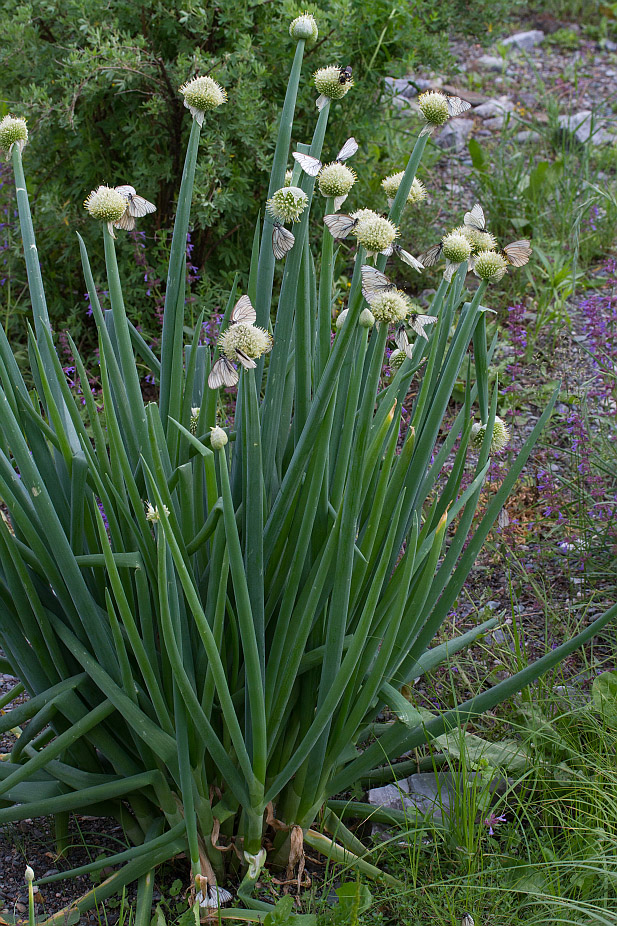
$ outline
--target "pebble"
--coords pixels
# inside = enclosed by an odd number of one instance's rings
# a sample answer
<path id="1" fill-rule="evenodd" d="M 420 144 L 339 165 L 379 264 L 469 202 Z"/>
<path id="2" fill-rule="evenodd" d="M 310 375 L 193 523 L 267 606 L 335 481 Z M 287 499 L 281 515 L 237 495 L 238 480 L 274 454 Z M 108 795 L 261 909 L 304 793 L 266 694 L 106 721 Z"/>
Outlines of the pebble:
<path id="1" fill-rule="evenodd" d="M 534 131 L 528 130 L 522 130 L 516 134 L 516 139 L 519 143 L 534 142 L 540 141 L 541 137 L 540 133 Z"/>
<path id="2" fill-rule="evenodd" d="M 485 120 L 484 123 L 485 128 L 492 130 L 499 130 L 503 128 L 504 122 L 504 116 L 497 116 Z"/>
<path id="3" fill-rule="evenodd" d="M 504 65 L 504 60 L 500 57 L 489 55 L 482 55 L 476 60 L 476 65 L 484 70 L 500 73 L 503 71 Z"/>
<path id="4" fill-rule="evenodd" d="M 504 96 L 490 99 L 473 109 L 473 115 L 484 119 L 502 116 L 506 113 L 514 110 L 514 105 L 508 97 Z"/>
<path id="5" fill-rule="evenodd" d="M 466 149 L 467 140 L 474 127 L 473 120 L 468 119 L 456 118 L 447 123 L 435 139 L 435 143 L 439 148 L 452 150 L 457 153 L 460 153 Z"/>
<path id="6" fill-rule="evenodd" d="M 568 115 L 562 115 L 558 117 L 558 122 L 563 131 L 573 135 L 582 145 L 589 141 L 596 146 L 616 141 L 614 135 L 606 130 L 603 124 L 591 110 L 583 110 L 577 113 Z"/>
<path id="7" fill-rule="evenodd" d="M 532 30 L 524 32 L 517 33 L 501 41 L 501 45 L 509 48 L 513 48 L 521 50 L 528 50 L 532 48 L 543 41 L 545 34 L 542 30 Z"/>

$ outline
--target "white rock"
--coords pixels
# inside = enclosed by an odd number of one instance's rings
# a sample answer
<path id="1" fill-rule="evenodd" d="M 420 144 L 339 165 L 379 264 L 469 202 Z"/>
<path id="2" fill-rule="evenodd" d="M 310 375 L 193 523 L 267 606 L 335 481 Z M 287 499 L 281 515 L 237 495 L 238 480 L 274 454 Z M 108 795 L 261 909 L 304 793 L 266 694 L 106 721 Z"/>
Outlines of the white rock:
<path id="1" fill-rule="evenodd" d="M 515 34 L 500 42 L 500 44 L 506 47 L 514 48 L 522 50 L 528 50 L 543 41 L 545 35 L 542 30 L 532 30 Z"/>
<path id="2" fill-rule="evenodd" d="M 582 145 L 589 141 L 594 145 L 601 145 L 615 142 L 615 136 L 605 129 L 601 121 L 594 117 L 592 111 L 588 110 L 584 110 L 575 114 L 558 116 L 558 121 L 561 128 L 565 131 L 573 135 Z"/>
<path id="3" fill-rule="evenodd" d="M 483 124 L 485 128 L 492 130 L 499 130 L 503 127 L 504 121 L 504 116 L 497 116 L 485 120 Z"/>
<path id="4" fill-rule="evenodd" d="M 522 130 L 516 134 L 516 140 L 521 143 L 530 142 L 535 142 L 541 139 L 541 134 L 530 130 Z"/>
<path id="5" fill-rule="evenodd" d="M 467 140 L 474 126 L 473 120 L 458 118 L 454 118 L 445 125 L 435 139 L 435 144 L 442 149 L 450 149 L 458 153 L 462 152 L 466 147 Z"/>
<path id="6" fill-rule="evenodd" d="M 475 62 L 476 65 L 483 70 L 501 73 L 504 66 L 504 60 L 500 57 L 489 55 L 481 55 Z"/>
<path id="7" fill-rule="evenodd" d="M 478 116 L 483 119 L 488 118 L 492 118 L 498 116 L 502 116 L 507 112 L 514 110 L 514 104 L 504 95 L 499 97 L 490 99 L 483 103 L 473 109 L 473 115 Z"/>

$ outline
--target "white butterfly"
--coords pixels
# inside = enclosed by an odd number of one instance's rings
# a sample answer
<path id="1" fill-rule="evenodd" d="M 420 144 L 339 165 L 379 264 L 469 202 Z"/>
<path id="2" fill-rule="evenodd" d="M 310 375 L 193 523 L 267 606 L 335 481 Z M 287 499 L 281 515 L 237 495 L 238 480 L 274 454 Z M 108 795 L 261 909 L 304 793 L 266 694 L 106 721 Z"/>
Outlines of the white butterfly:
<path id="1" fill-rule="evenodd" d="M 334 238 L 346 238 L 358 223 L 358 219 L 353 219 L 350 215 L 337 213 L 324 216 L 324 222 Z"/>
<path id="2" fill-rule="evenodd" d="M 217 359 L 212 368 L 208 377 L 208 386 L 212 389 L 217 389 L 223 386 L 230 387 L 235 386 L 239 380 L 238 372 L 231 362 L 227 357 L 223 356 Z"/>
<path id="3" fill-rule="evenodd" d="M 438 244 L 428 249 L 428 251 L 421 255 L 419 259 L 424 268 L 433 266 L 439 259 L 443 250 L 443 243 L 439 242 Z"/>
<path id="4" fill-rule="evenodd" d="M 324 165 L 320 160 L 310 155 L 297 152 L 293 152 L 293 157 L 301 167 L 309 176 L 316 177 Z M 350 136 L 338 153 L 333 163 L 342 163 L 356 153 L 358 149 L 358 144 L 354 138 Z"/>
<path id="5" fill-rule="evenodd" d="M 243 323 L 247 325 L 253 325 L 256 320 L 256 313 L 248 296 L 243 294 L 233 307 L 230 317 L 231 324 L 236 324 Z"/>
<path id="6" fill-rule="evenodd" d="M 225 889 L 217 886 L 208 885 L 205 894 L 201 891 L 197 893 L 195 898 L 201 908 L 206 908 L 215 909 L 232 900 L 233 895 Z"/>
<path id="7" fill-rule="evenodd" d="M 524 239 L 507 244 L 503 249 L 503 254 L 508 262 L 513 266 L 518 267 L 524 266 L 528 261 L 532 251 L 530 243 L 527 239 Z"/>
<path id="8" fill-rule="evenodd" d="M 138 195 L 133 187 L 129 185 L 121 185 L 114 188 L 119 193 L 127 200 L 127 206 L 123 215 L 118 221 L 113 223 L 114 227 L 129 231 L 135 229 L 135 218 L 140 218 L 157 210 L 156 207 L 144 198 Z"/>
<path id="9" fill-rule="evenodd" d="M 464 224 L 469 227 L 475 228 L 477 230 L 482 232 L 486 231 L 486 223 L 483 210 L 480 204 L 475 204 L 470 212 L 465 213 L 464 220 Z"/>
<path id="10" fill-rule="evenodd" d="M 414 257 L 399 245 L 395 243 L 380 253 L 390 256 L 392 253 L 396 253 L 399 258 L 414 269 L 420 273 L 425 268 L 422 262 Z"/>
<path id="11" fill-rule="evenodd" d="M 412 312 L 407 318 L 406 323 L 416 335 L 428 341 L 428 337 L 424 330 L 424 326 L 437 322 L 437 317 L 433 316 L 423 315 Z M 401 324 L 397 329 L 395 336 L 395 342 L 398 348 L 406 353 L 408 357 L 412 357 L 413 346 L 409 341 L 405 325 Z"/>
<path id="12" fill-rule="evenodd" d="M 292 232 L 279 223 L 275 222 L 273 226 L 272 237 L 272 246 L 274 255 L 276 259 L 282 259 L 291 249 L 295 242 L 295 238 Z"/>
<path id="13" fill-rule="evenodd" d="M 471 104 L 468 102 L 456 96 L 448 96 L 444 94 L 449 114 L 451 117 L 459 115 L 471 108 Z M 425 125 L 420 133 L 420 137 L 431 133 L 435 127 L 429 123 L 430 124 Z"/>
<path id="14" fill-rule="evenodd" d="M 369 305 L 374 297 L 384 292 L 396 290 L 396 285 L 389 280 L 383 273 L 376 268 L 369 265 L 361 265 L 362 287 L 362 292 Z"/>

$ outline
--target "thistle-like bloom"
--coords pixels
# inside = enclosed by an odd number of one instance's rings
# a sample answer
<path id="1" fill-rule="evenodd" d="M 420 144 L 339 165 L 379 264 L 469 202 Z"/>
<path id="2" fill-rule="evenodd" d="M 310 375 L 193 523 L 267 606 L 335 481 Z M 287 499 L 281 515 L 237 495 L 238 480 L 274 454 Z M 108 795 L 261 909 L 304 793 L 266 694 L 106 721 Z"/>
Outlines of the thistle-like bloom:
<path id="1" fill-rule="evenodd" d="M 398 228 L 387 218 L 377 215 L 369 210 L 362 210 L 352 214 L 351 218 L 357 221 L 354 231 L 358 241 L 369 253 L 388 252 L 391 248 L 399 234 Z"/>
<path id="2" fill-rule="evenodd" d="M 191 434 L 196 435 L 200 414 L 200 407 L 192 407 L 190 417 L 190 430 Z"/>
<path id="3" fill-rule="evenodd" d="M 120 221 L 126 211 L 127 205 L 126 197 L 113 188 L 102 185 L 91 192 L 83 203 L 86 209 L 93 218 L 106 222 L 111 235 L 114 239 L 113 223 Z"/>
<path id="4" fill-rule="evenodd" d="M 402 365 L 407 357 L 406 353 L 397 348 L 390 354 L 389 363 L 390 369 L 395 371 L 399 369 Z"/>
<path id="5" fill-rule="evenodd" d="M 367 307 L 361 311 L 358 321 L 360 327 L 368 328 L 372 328 L 374 325 L 376 320 L 374 314 Z"/>
<path id="6" fill-rule="evenodd" d="M 457 233 L 450 233 L 442 238 L 443 254 L 446 259 L 454 263 L 459 264 L 469 259 L 472 251 L 472 247 L 470 242 L 467 237 Z"/>
<path id="7" fill-rule="evenodd" d="M 489 282 L 496 282 L 502 279 L 507 271 L 507 262 L 503 255 L 497 252 L 485 250 L 478 253 L 475 257 L 473 271 L 480 279 Z"/>
<path id="8" fill-rule="evenodd" d="M 304 191 L 297 187 L 291 186 L 284 187 L 275 192 L 271 198 L 267 200 L 266 205 L 268 211 L 273 218 L 282 223 L 290 223 L 297 222 L 302 214 L 308 203 L 308 198 Z"/>
<path id="9" fill-rule="evenodd" d="M 161 514 L 159 510 L 158 506 L 154 506 L 148 501 L 146 508 L 146 519 L 151 522 L 157 522 L 161 520 Z M 164 515 L 168 517 L 170 513 L 168 507 L 164 505 L 162 507 Z"/>
<path id="10" fill-rule="evenodd" d="M 179 92 L 184 95 L 184 104 L 201 127 L 205 112 L 212 111 L 227 101 L 226 91 L 212 78 L 208 76 L 200 76 L 188 81 L 179 88 Z"/>
<path id="11" fill-rule="evenodd" d="M 430 90 L 421 94 L 418 98 L 418 105 L 426 121 L 430 126 L 437 127 L 444 125 L 450 116 L 450 111 L 448 105 L 447 97 L 443 94 L 439 92 Z"/>
<path id="12" fill-rule="evenodd" d="M 347 196 L 357 179 L 357 176 L 354 170 L 342 162 L 336 161 L 323 166 L 318 175 L 318 187 L 320 192 L 323 196 L 339 198 Z M 339 208 L 342 203 L 339 201 Z"/>
<path id="13" fill-rule="evenodd" d="M 211 446 L 213 450 L 221 450 L 228 442 L 228 435 L 223 429 L 218 426 L 211 428 L 210 440 Z"/>
<path id="14" fill-rule="evenodd" d="M 290 25 L 289 30 L 290 35 L 297 40 L 302 40 L 314 42 L 318 36 L 318 27 L 314 17 L 310 12 L 305 12 L 293 20 Z"/>
<path id="15" fill-rule="evenodd" d="M 28 132 L 26 120 L 22 118 L 6 115 L 0 122 L 0 148 L 7 153 L 7 161 L 11 157 L 13 146 L 16 145 L 21 153 L 28 140 Z"/>
<path id="16" fill-rule="evenodd" d="M 229 326 L 220 336 L 218 342 L 219 348 L 229 360 L 239 360 L 238 350 L 246 357 L 255 360 L 272 349 L 273 340 L 269 332 L 262 328 L 250 324 L 238 323 Z"/>
<path id="17" fill-rule="evenodd" d="M 506 447 L 510 439 L 510 433 L 508 427 L 500 417 L 496 416 L 495 418 L 490 450 L 492 453 L 501 451 Z M 475 423 L 471 428 L 470 442 L 476 449 L 480 449 L 484 440 L 487 424 L 483 424 Z"/>
<path id="18" fill-rule="evenodd" d="M 371 312 L 377 321 L 387 323 L 394 323 L 402 321 L 409 315 L 410 305 L 405 293 L 398 289 L 396 290 L 383 292 L 375 296 L 371 303 Z"/>
<path id="19" fill-rule="evenodd" d="M 320 94 L 316 103 L 318 109 L 321 110 L 328 100 L 338 100 L 342 99 L 353 85 L 353 77 L 348 77 L 343 81 L 341 77 L 341 68 L 336 66 L 331 66 L 318 69 L 314 74 L 314 80 L 316 88 Z"/>
<path id="20" fill-rule="evenodd" d="M 392 205 L 404 175 L 404 171 L 399 172 L 388 176 L 382 180 L 381 185 L 388 198 L 389 205 Z M 407 197 L 406 203 L 411 204 L 417 204 L 427 197 L 427 191 L 424 185 L 418 178 L 414 178 L 410 191 Z"/>

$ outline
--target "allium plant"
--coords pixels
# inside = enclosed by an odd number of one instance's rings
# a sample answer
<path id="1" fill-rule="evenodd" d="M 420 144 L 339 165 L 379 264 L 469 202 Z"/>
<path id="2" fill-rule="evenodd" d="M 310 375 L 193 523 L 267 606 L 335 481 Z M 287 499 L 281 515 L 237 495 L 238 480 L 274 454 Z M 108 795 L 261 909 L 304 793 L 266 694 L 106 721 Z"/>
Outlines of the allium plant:
<path id="1" fill-rule="evenodd" d="M 332 216 L 334 197 L 313 196 L 316 179 L 295 166 L 293 174 L 293 243 L 283 255 L 282 283 L 275 289 L 274 231 L 287 248 L 279 213 L 264 212 L 263 227 L 256 230 L 247 294 L 231 292 L 216 347 L 203 343 L 203 316 L 186 344 L 184 320 L 187 234 L 202 121 L 211 144 L 225 91 L 208 78 L 181 88 L 193 119 L 174 227 L 159 357 L 146 346 L 126 314 L 114 249 L 133 245 L 112 229 L 123 204 L 101 187 L 87 202 L 103 233 L 110 310 L 102 312 L 84 243 L 79 240 L 84 274 L 99 339 L 103 412 L 95 405 L 82 359 L 69 339 L 82 396 L 75 398 L 53 345 L 22 165 L 22 146 L 8 133 L 35 322 L 29 338 L 32 389 L 25 382 L 0 328 L 0 491 L 7 513 L 0 521 L 0 646 L 20 685 L 1 698 L 0 734 L 18 730 L 15 746 L 0 762 L 0 824 L 54 814 L 59 844 L 64 844 L 70 811 L 118 819 L 133 847 L 78 869 L 81 874 L 111 867 L 114 873 L 57 917 L 62 922 L 138 880 L 137 925 L 149 924 L 155 866 L 184 852 L 191 865 L 191 901 L 208 911 L 235 895 L 250 910 L 242 918 L 262 921 L 269 906 L 252 895 L 262 867 L 301 859 L 303 844 L 391 882 L 393 878 L 362 859 L 362 846 L 341 821 L 345 813 L 380 818 L 374 808 L 332 799 L 392 764 L 401 756 L 499 703 L 552 666 L 612 619 L 614 609 L 528 668 L 441 715 L 426 714 L 403 696 L 408 683 L 473 641 L 492 623 L 432 647 L 492 524 L 530 454 L 553 404 L 543 413 L 474 532 L 471 528 L 495 434 L 497 390 L 490 397 L 483 300 L 489 283 L 501 273 L 501 256 L 483 258 L 481 279 L 471 301 L 465 301 L 466 249 L 456 249 L 457 269 L 442 278 L 426 317 L 383 274 L 391 250 L 410 258 L 394 240 L 428 136 L 420 135 L 396 187 L 387 220 L 362 207 L 351 216 Z M 307 17 L 291 29 L 296 45 L 273 162 L 267 200 L 281 203 L 305 42 L 316 31 Z M 303 151 L 320 160 L 331 106 L 343 120 L 350 81 L 333 66 L 317 72 L 318 105 L 313 140 Z M 355 267 L 345 316 L 331 338 L 335 267 L 333 227 L 356 232 Z M 322 238 L 319 280 L 307 237 L 311 206 L 322 215 L 331 221 Z M 207 384 L 237 387 L 234 426 L 223 427 L 220 390 Z M 380 375 L 393 320 L 399 356 L 386 385 L 380 390 Z M 465 403 L 447 432 L 442 423 L 460 376 L 466 383 Z M 159 384 L 159 402 L 144 403 L 135 356 Z M 468 457 L 476 396 L 484 435 Z M 401 408 L 413 379 L 416 391 L 400 447 Z M 460 480 L 470 464 L 475 472 L 464 490 Z M 44 876 L 40 886 L 71 875 Z M 473 339 L 475 370 L 466 359 Z M 25 686 L 29 700 L 13 704 Z"/>

